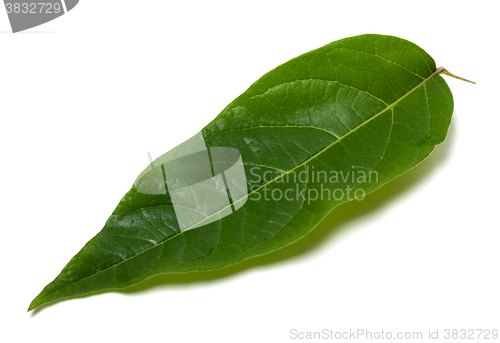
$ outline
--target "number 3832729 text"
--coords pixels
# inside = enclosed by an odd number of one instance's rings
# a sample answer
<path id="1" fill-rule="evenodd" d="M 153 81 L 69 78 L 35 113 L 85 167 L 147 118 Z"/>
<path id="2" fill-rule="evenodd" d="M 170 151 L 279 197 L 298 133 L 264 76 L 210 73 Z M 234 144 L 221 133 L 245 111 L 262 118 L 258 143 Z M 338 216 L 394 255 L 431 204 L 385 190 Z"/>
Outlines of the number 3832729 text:
<path id="1" fill-rule="evenodd" d="M 48 14 L 55 13 L 59 13 L 63 10 L 61 4 L 57 3 L 45 3 L 41 2 L 37 3 L 32 2 L 28 3 L 4 3 L 8 14 L 14 13 L 19 14 L 38 14 L 43 13 Z"/>

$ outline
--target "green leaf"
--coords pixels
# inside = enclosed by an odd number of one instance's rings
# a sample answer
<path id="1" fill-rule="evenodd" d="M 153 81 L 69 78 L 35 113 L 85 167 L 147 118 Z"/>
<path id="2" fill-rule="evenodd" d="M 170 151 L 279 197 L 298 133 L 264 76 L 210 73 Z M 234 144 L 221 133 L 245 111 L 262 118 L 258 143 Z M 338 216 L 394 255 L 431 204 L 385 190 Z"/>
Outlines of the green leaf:
<path id="1" fill-rule="evenodd" d="M 304 237 L 336 206 L 373 191 L 421 162 L 446 136 L 453 110 L 452 95 L 446 83 L 439 75 L 444 69 L 437 69 L 432 58 L 418 46 L 400 38 L 370 34 L 339 40 L 290 60 L 264 75 L 224 109 L 201 133 L 158 159 L 142 173 L 132 188 L 122 199 L 102 230 L 75 255 L 56 278 L 32 302 L 29 311 L 47 302 L 104 290 L 127 287 L 158 274 L 209 270 L 223 267 L 282 248 Z M 213 202 L 201 201 L 204 195 L 193 191 L 189 200 L 193 204 L 177 211 L 173 200 L 177 195 L 169 182 L 177 183 L 183 176 L 195 183 L 203 179 L 192 158 L 205 158 L 205 153 L 209 153 L 208 178 L 227 173 L 221 188 L 232 204 L 218 208 L 216 215 L 202 211 Z M 232 161 L 244 169 L 244 187 L 231 188 L 227 167 L 219 169 L 216 147 L 232 148 L 240 154 L 241 160 L 235 155 Z M 200 139 L 208 149 L 196 154 Z M 210 219 L 200 224 L 199 213 Z"/>

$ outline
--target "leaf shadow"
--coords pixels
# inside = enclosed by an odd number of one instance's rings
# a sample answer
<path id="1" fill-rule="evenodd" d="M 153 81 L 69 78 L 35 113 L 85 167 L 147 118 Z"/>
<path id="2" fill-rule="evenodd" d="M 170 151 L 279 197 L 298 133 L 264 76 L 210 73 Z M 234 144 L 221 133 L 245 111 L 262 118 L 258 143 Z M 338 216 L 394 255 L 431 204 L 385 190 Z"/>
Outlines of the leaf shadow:
<path id="1" fill-rule="evenodd" d="M 176 287 L 180 286 L 184 287 L 204 283 L 215 282 L 237 276 L 247 271 L 278 264 L 281 262 L 306 256 L 322 245 L 327 243 L 338 233 L 349 228 L 357 221 L 365 219 L 387 205 L 395 201 L 402 196 L 410 192 L 420 183 L 437 170 L 439 166 L 443 165 L 450 155 L 455 137 L 456 123 L 456 116 L 454 113 L 454 119 L 444 142 L 437 146 L 431 154 L 415 168 L 386 184 L 376 191 L 367 195 L 363 201 L 352 201 L 344 204 L 335 209 L 308 235 L 287 247 L 265 255 L 254 257 L 230 266 L 215 270 L 202 272 L 194 272 L 178 274 L 163 274 L 152 277 L 138 284 L 122 289 L 104 291 L 71 298 L 70 299 L 84 298 L 97 294 L 112 292 L 127 295 L 133 295 L 161 288 Z M 32 311 L 32 317 L 43 309 L 65 299 L 61 299 L 51 303 L 44 304 Z"/>

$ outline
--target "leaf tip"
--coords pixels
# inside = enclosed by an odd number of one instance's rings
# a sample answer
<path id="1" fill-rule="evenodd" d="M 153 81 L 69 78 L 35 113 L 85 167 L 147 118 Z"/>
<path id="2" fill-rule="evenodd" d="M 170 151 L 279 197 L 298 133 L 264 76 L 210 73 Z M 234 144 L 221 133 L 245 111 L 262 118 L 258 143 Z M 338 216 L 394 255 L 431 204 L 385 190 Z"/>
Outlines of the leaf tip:
<path id="1" fill-rule="evenodd" d="M 40 296 L 41 294 L 41 293 L 35 297 L 31 302 L 28 308 L 27 312 L 29 312 L 35 309 L 46 302 L 46 301 L 41 300 Z"/>
<path id="2" fill-rule="evenodd" d="M 36 304 L 36 299 L 37 298 L 33 299 L 28 308 L 27 312 L 29 312 L 33 310 L 37 307 L 38 307 L 38 304 Z"/>

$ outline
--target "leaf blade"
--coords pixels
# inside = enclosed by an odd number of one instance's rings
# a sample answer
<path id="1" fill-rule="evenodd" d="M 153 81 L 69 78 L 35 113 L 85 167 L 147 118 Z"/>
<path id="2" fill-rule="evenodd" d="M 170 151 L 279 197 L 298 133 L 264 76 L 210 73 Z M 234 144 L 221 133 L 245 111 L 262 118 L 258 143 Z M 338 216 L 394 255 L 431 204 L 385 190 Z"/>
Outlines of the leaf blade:
<path id="1" fill-rule="evenodd" d="M 202 132 L 206 143 L 210 147 L 236 147 L 244 157 L 246 175 L 252 175 L 252 168 L 261 168 L 258 175 L 282 171 L 286 175 L 316 166 L 325 169 L 347 171 L 351 166 L 362 165 L 365 170 L 377 171 L 382 177 L 377 184 L 366 187 L 367 194 L 421 162 L 445 137 L 453 109 L 453 98 L 444 80 L 435 73 L 435 64 L 431 57 L 414 44 L 395 37 L 372 35 L 363 35 L 334 42 L 289 61 L 266 74 L 224 109 Z M 294 242 L 309 232 L 334 208 L 345 201 L 311 201 L 307 199 L 283 202 L 247 201 L 242 209 L 220 220 L 193 230 L 180 232 L 170 197 L 140 194 L 133 186 L 121 201 L 101 232 L 88 243 L 68 264 L 57 278 L 34 299 L 28 310 L 53 300 L 110 289 L 127 287 L 157 274 L 216 269 L 281 248 Z M 320 190 L 319 183 L 300 182 L 279 184 L 282 174 L 266 184 L 247 180 L 249 186 L 257 185 L 257 189 L 249 192 L 249 196 L 261 194 L 266 187 L 284 191 L 291 185 L 298 187 L 297 192 Z"/>

